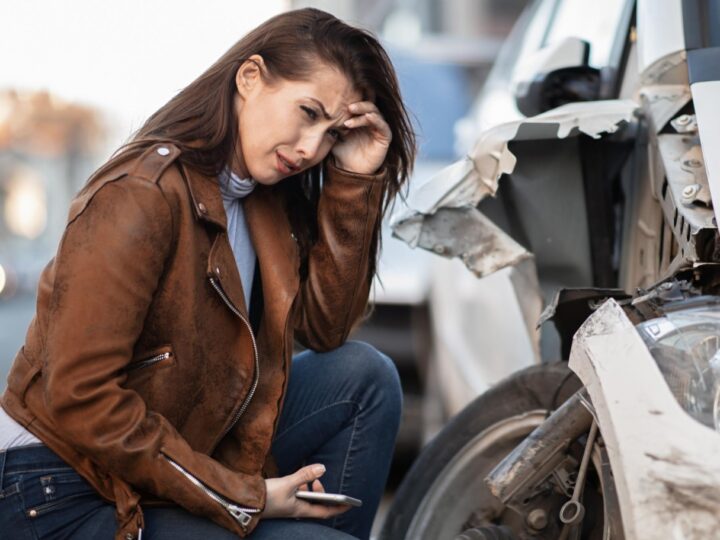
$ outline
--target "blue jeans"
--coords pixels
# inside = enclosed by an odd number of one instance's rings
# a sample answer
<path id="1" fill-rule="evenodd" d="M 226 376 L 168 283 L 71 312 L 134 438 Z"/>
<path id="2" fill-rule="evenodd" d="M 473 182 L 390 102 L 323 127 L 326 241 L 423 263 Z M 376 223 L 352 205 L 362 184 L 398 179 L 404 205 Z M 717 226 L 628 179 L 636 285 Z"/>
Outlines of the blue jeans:
<path id="1" fill-rule="evenodd" d="M 263 519 L 249 537 L 255 540 L 349 540 L 353 538 L 367 539 L 386 481 L 400 418 L 402 396 L 397 371 L 390 360 L 370 346 L 360 342 L 349 342 L 336 350 L 326 353 L 303 352 L 294 358 L 287 394 L 272 449 L 282 475 L 290 474 L 306 463 L 323 463 L 327 470 L 321 480 L 327 491 L 347 494 L 362 499 L 364 505 L 327 520 Z M 53 539 L 112 540 L 115 529 L 114 506 L 102 500 L 78 474 L 45 446 L 36 445 L 0 451 L 0 536 L 21 540 Z M 186 539 L 221 540 L 236 538 L 234 534 L 205 518 L 193 515 L 178 507 L 152 508 L 144 508 L 145 524 L 143 540 L 179 540 Z"/>

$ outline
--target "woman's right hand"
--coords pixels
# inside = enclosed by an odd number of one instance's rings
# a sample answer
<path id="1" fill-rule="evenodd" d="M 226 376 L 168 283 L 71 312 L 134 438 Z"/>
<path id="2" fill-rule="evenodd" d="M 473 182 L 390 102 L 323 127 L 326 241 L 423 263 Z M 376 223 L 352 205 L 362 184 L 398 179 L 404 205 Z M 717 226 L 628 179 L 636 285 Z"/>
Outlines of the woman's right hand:
<path id="1" fill-rule="evenodd" d="M 265 479 L 267 493 L 265 508 L 262 514 L 263 518 L 317 518 L 326 519 L 344 512 L 350 509 L 350 505 L 331 506 L 327 505 L 310 503 L 295 497 L 295 492 L 301 489 L 307 489 L 307 485 L 312 485 L 312 491 L 325 492 L 322 483 L 317 479 L 325 473 L 325 467 L 321 464 L 314 464 L 303 467 L 291 475 L 278 478 Z"/>

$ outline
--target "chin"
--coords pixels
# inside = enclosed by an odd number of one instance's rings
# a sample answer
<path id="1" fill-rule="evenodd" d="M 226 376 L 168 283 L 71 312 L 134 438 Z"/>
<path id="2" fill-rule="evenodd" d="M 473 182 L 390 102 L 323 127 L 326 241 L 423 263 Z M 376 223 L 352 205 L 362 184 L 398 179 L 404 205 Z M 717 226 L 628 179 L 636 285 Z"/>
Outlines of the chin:
<path id="1" fill-rule="evenodd" d="M 279 183 L 289 176 L 283 176 L 276 172 L 273 174 L 269 174 L 263 175 L 253 176 L 253 179 L 259 184 L 266 185 L 270 186 Z"/>

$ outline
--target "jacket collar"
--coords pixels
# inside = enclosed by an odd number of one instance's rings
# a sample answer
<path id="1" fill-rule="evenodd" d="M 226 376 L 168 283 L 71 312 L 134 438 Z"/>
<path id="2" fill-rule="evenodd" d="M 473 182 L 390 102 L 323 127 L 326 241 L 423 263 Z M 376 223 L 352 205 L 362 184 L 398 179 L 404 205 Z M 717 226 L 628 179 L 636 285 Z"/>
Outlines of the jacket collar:
<path id="1" fill-rule="evenodd" d="M 251 239 L 256 253 L 263 286 L 264 308 L 265 317 L 281 317 L 288 312 L 298 290 L 299 282 L 299 250 L 290 225 L 282 199 L 277 190 L 270 186 L 258 185 L 242 202 Z M 205 176 L 181 165 L 181 169 L 186 180 L 195 213 L 198 219 L 212 224 L 225 231 L 227 227 L 227 220 L 219 185 L 215 178 Z M 245 303 L 238 301 L 242 295 L 239 291 L 227 291 L 232 298 L 237 298 L 239 306 Z"/>
<path id="2" fill-rule="evenodd" d="M 192 169 L 187 168 L 182 164 L 180 164 L 181 171 L 186 180 L 193 206 L 196 216 L 199 220 L 211 223 L 226 230 L 227 226 L 227 220 L 219 185 L 215 178 L 206 176 Z"/>

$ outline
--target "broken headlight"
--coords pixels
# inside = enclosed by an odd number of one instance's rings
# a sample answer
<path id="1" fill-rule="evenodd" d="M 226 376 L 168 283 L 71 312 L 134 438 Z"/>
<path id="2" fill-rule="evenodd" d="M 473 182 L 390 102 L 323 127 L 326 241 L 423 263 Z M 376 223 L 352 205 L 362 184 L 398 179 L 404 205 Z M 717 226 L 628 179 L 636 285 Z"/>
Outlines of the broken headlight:
<path id="1" fill-rule="evenodd" d="M 679 404 L 694 418 L 707 426 L 720 432 L 720 305 L 706 305 L 701 307 L 666 312 L 664 316 L 641 323 L 637 327 Z"/>

